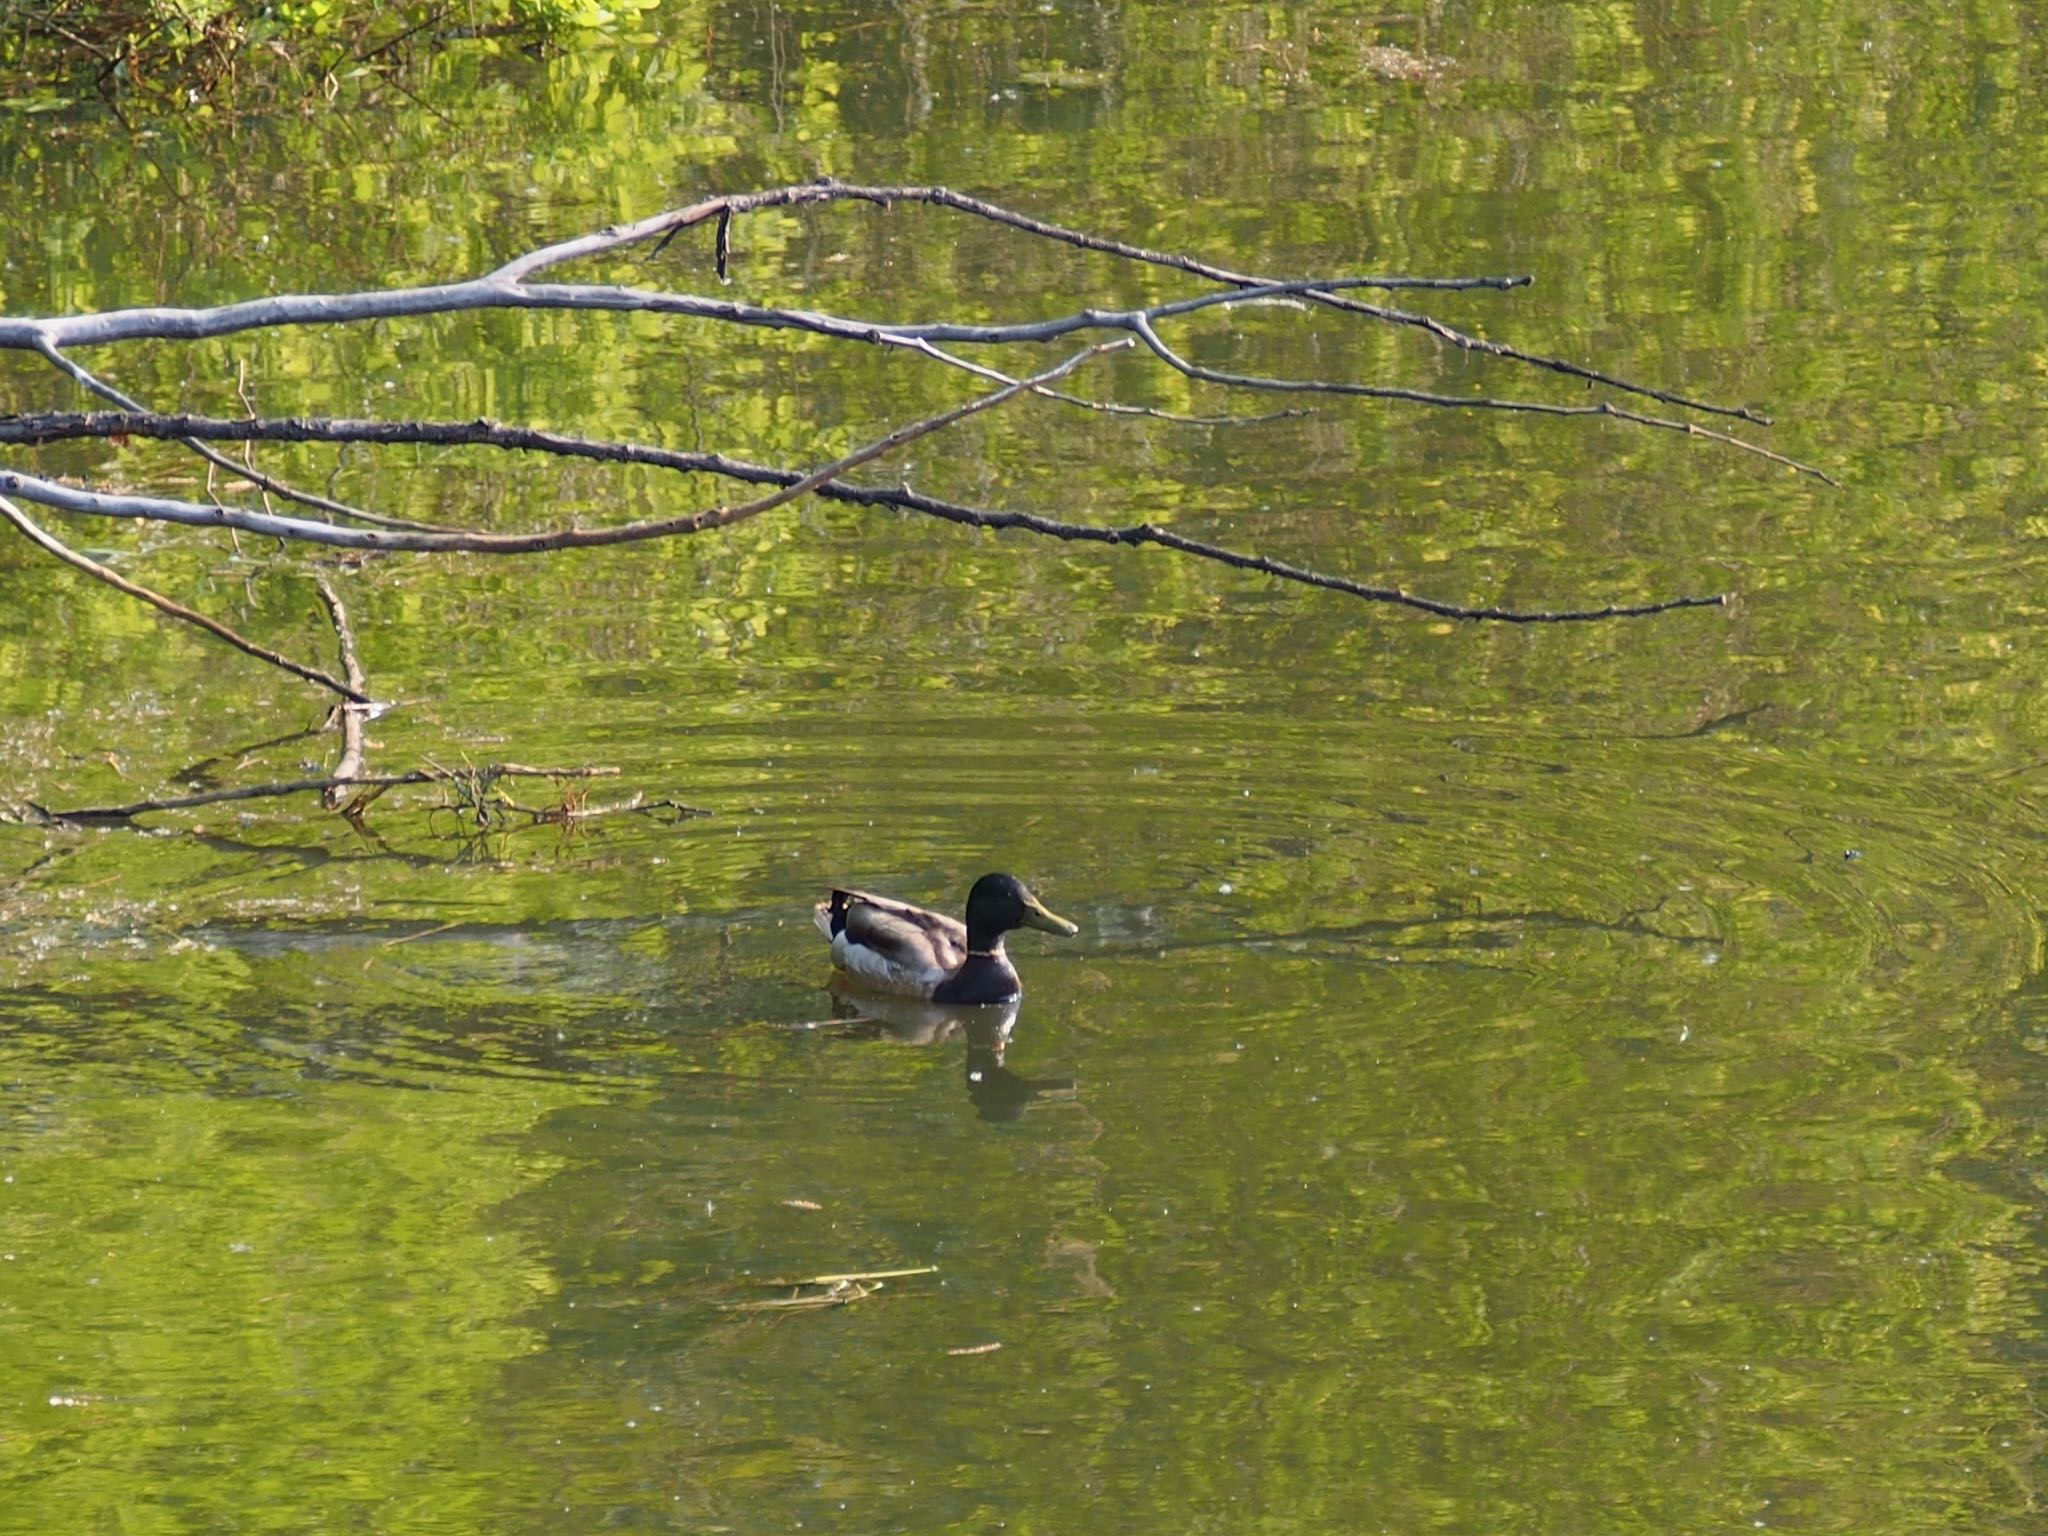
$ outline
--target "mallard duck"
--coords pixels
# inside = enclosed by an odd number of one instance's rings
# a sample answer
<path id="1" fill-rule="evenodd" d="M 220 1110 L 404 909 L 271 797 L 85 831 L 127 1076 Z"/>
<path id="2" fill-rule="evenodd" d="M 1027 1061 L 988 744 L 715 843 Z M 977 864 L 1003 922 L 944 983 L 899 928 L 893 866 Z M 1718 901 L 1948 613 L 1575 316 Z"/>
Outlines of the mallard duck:
<path id="1" fill-rule="evenodd" d="M 1025 926 L 1069 937 L 1079 931 L 1075 924 L 1051 912 L 1014 876 L 992 872 L 976 881 L 966 904 L 965 923 L 903 902 L 851 889 L 837 889 L 815 908 L 815 922 L 830 941 L 834 963 L 851 978 L 879 991 L 949 1003 L 977 1005 L 999 1003 L 1021 995 L 1021 982 L 1004 949 L 1003 935 Z"/>

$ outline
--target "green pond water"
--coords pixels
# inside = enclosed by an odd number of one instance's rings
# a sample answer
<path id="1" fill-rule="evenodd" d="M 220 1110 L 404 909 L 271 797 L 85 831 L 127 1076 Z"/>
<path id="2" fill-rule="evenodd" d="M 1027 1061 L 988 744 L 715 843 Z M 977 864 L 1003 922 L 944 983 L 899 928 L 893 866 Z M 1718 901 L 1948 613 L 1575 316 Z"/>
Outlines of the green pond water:
<path id="1" fill-rule="evenodd" d="M 2048 34 L 2030 6 L 1689 4 L 1045 5 L 661 7 L 634 39 L 546 58 L 458 40 L 311 104 L 251 82 L 236 114 L 115 121 L 90 109 L 0 118 L 0 170 L 21 214 L 0 244 L 0 309 L 31 315 L 463 278 L 535 245 L 703 196 L 814 178 L 942 183 L 1097 232 L 1269 273 L 1534 273 L 1530 289 L 1396 298 L 1482 334 L 1777 418 L 1769 429 L 1702 418 L 1836 475 L 1838 490 L 1708 441 L 1621 426 L 1319 399 L 1313 416 L 1221 429 L 1016 401 L 861 474 L 974 504 L 1175 531 L 1455 602 L 1558 607 L 1732 591 L 1731 607 L 1592 626 L 1464 626 L 1150 551 L 1083 547 L 811 502 L 699 539 L 540 559 L 330 562 L 380 699 L 371 763 L 602 763 L 592 799 L 671 795 L 710 815 L 477 831 L 420 790 L 393 792 L 359 831 L 301 801 L 229 803 L 100 832 L 0 826 L 0 1530 L 1365 1532 L 2038 1531 L 2042 1517 L 2048 1006 L 2044 903 Z M 971 392 L 958 373 L 841 344 L 640 317 L 505 313 L 82 352 L 81 360 L 163 409 L 503 419 L 808 467 Z M 73 805 L 317 773 L 334 755 L 314 693 L 7 540 L 0 540 L 0 804 Z M 1021 319 L 1178 296 L 1199 286 L 917 208 L 841 208 L 742 220 L 724 287 L 702 230 L 660 258 L 580 273 L 869 318 Z M 1029 991 L 1013 1020 L 863 1022 L 833 994 L 809 906 L 836 879 L 947 907 L 987 868 L 1023 874 L 1082 934 L 1012 940 Z M 727 494 L 674 476 L 472 451 L 264 450 L 272 471 L 390 513 L 489 527 L 668 515 Z M 1175 341 L 1211 366 L 1580 403 L 1618 396 L 1329 312 L 1270 307 L 1179 321 Z M 40 515 L 76 545 L 296 656 L 333 654 L 307 560 L 269 545 Z M 171 449 L 97 443 L 11 453 L 10 466 L 203 496 L 204 469 Z M 1081 392 L 1198 414 L 1272 409 L 1124 355 L 1078 376 Z M 755 1311 L 769 1278 L 930 1267 L 833 1310 Z M 0 410 L 78 407 L 73 386 L 19 356 L 0 361 Z"/>

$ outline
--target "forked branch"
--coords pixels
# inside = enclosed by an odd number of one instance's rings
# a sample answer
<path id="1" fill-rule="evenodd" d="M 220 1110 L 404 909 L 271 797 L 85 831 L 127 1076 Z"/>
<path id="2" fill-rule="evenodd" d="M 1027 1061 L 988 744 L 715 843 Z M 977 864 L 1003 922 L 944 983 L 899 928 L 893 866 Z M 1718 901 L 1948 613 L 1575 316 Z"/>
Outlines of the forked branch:
<path id="1" fill-rule="evenodd" d="M 26 350 L 117 410 L 0 417 L 0 447 L 99 437 L 171 440 L 262 491 L 262 506 L 246 507 L 70 481 L 0 462 L 0 516 L 50 556 L 228 645 L 336 694 L 341 748 L 332 777 L 43 816 L 127 821 L 143 810 L 187 808 L 227 799 L 314 790 L 353 810 L 387 786 L 447 776 L 441 772 L 370 775 L 364 726 L 371 704 L 348 611 L 324 572 L 314 577 L 341 653 L 343 677 L 288 657 L 83 555 L 30 519 L 17 500 L 72 515 L 158 522 L 350 551 L 527 555 L 695 536 L 761 516 L 806 496 L 1076 543 L 1151 547 L 1292 583 L 1459 620 L 1549 624 L 1639 616 L 1725 604 L 1723 594 L 1526 609 L 1461 604 L 1307 568 L 1274 555 L 1191 538 L 1147 520 L 1108 526 L 948 502 L 899 485 L 851 484 L 852 474 L 913 442 L 1025 395 L 1212 432 L 1302 412 L 1182 414 L 1053 389 L 1088 359 L 1138 345 L 1159 365 L 1220 396 L 1361 401 L 1574 421 L 1601 417 L 1620 426 L 1687 436 L 1834 485 L 1826 471 L 1687 418 L 1702 414 L 1770 425 L 1755 409 L 1686 396 L 1583 364 L 1524 350 L 1361 297 L 1365 290 L 1507 292 L 1529 286 L 1529 276 L 1264 276 L 1051 223 L 937 186 L 851 186 L 827 181 L 717 197 L 553 243 L 464 281 L 348 293 L 271 295 L 208 308 L 157 306 L 56 317 L 0 317 L 0 349 Z M 809 471 L 492 422 L 362 421 L 260 417 L 246 393 L 244 418 L 157 414 L 74 353 L 136 341 L 198 341 L 262 330 L 416 318 L 497 309 L 594 311 L 661 316 L 902 351 L 995 388 L 895 430 Z M 645 271 L 681 230 L 713 224 L 712 267 L 726 280 L 740 219 L 763 211 L 851 203 L 929 206 L 1208 286 L 1133 307 L 1079 307 L 1059 316 L 1009 321 L 875 320 L 622 283 L 540 281 L 567 264 L 633 255 Z M 474 446 L 714 476 L 751 490 L 747 498 L 626 522 L 484 529 L 409 521 L 297 488 L 212 446 L 232 442 Z M 1609 398 L 1557 400 L 1488 393 L 1450 393 L 1373 380 L 1271 376 L 1201 365 L 1167 338 L 1180 326 L 1213 322 L 1243 306 L 1281 304 L 1415 330 L 1468 353 L 1665 405 L 1679 415 L 1656 415 Z M 956 349 L 1079 342 L 1081 350 L 1042 372 L 1012 372 Z M 597 813 L 565 804 L 561 820 Z M 270 497 L 293 501 L 302 511 L 277 511 Z"/>

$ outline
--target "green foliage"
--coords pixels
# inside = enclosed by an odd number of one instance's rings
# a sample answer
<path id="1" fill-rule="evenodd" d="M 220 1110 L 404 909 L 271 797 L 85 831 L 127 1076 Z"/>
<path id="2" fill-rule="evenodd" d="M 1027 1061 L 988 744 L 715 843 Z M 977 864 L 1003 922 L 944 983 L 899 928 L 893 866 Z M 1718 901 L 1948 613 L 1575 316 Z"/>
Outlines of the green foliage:
<path id="1" fill-rule="evenodd" d="M 4 104 L 20 110 L 46 110 L 97 92 L 126 106 L 195 107 L 238 103 L 248 91 L 269 97 L 329 91 L 337 75 L 367 66 L 382 70 L 401 69 L 422 50 L 458 38 L 490 37 L 525 46 L 570 47 L 579 32 L 602 38 L 658 4 L 659 0 L 344 0 L 288 0 L 275 4 L 239 3 L 235 0 L 60 0 L 47 10 L 9 5 L 9 26 L 0 33 L 0 66 L 20 83 Z"/>
<path id="2" fill-rule="evenodd" d="M 603 33 L 613 31 L 659 4 L 658 0 L 578 0 L 504 0 L 513 19 L 543 40 L 557 43 L 568 34 L 579 31 Z"/>

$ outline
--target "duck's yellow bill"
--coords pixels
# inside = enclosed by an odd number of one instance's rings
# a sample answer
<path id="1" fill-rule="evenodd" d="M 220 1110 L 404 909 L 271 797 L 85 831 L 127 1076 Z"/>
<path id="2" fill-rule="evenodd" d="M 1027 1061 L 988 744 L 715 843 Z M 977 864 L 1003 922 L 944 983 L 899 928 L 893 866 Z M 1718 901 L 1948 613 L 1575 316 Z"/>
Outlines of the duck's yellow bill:
<path id="1" fill-rule="evenodd" d="M 1034 897 L 1027 897 L 1025 903 L 1024 926 L 1064 936 L 1071 936 L 1079 932 L 1078 926 L 1052 912 Z"/>

